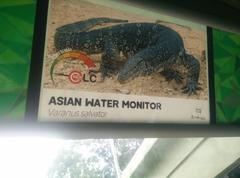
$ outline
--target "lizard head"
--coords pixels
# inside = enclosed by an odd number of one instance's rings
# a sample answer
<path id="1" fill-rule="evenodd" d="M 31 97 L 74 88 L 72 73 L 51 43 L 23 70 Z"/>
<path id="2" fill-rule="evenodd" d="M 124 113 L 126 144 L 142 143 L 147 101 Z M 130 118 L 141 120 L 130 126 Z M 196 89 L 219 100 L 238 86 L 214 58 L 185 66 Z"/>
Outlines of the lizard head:
<path id="1" fill-rule="evenodd" d="M 136 77 L 142 74 L 145 74 L 146 72 L 146 65 L 144 60 L 140 58 L 133 58 L 131 59 L 130 59 L 125 63 L 123 67 L 120 71 L 118 75 L 118 81 L 121 83 L 127 82 L 127 81 Z"/>

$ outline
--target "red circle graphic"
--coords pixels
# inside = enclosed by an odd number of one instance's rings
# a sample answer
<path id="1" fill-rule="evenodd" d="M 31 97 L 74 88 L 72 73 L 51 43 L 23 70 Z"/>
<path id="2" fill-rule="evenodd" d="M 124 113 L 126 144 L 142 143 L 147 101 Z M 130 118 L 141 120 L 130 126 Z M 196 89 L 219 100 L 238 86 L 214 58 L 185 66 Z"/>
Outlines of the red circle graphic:
<path id="1" fill-rule="evenodd" d="M 76 84 L 80 83 L 82 79 L 83 76 L 81 72 L 77 71 L 72 71 L 69 75 L 69 81 L 70 79 L 71 83 Z"/>

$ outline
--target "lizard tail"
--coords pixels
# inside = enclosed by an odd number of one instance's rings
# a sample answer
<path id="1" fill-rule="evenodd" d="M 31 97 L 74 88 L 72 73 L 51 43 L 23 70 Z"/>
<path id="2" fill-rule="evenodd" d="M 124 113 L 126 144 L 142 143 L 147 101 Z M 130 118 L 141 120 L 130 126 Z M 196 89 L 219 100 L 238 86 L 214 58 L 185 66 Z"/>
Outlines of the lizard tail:
<path id="1" fill-rule="evenodd" d="M 83 32 L 88 30 L 92 28 L 97 25 L 100 25 L 106 23 L 121 23 L 128 22 L 128 20 L 116 19 L 104 17 L 99 17 L 101 18 L 93 18 L 86 20 L 73 23 L 62 26 L 56 29 L 57 32 L 65 33 L 68 32 Z"/>

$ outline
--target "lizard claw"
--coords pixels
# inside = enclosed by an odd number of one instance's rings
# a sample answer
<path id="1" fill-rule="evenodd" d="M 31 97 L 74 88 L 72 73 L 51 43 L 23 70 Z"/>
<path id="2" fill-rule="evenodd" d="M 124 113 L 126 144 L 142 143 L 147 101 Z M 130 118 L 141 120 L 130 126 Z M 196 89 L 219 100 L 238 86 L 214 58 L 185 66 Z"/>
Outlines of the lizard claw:
<path id="1" fill-rule="evenodd" d="M 195 82 L 188 82 L 182 89 L 184 94 L 188 94 L 190 96 L 192 94 L 196 94 L 197 89 L 198 90 L 201 90 L 202 88 L 198 86 L 199 85 Z"/>

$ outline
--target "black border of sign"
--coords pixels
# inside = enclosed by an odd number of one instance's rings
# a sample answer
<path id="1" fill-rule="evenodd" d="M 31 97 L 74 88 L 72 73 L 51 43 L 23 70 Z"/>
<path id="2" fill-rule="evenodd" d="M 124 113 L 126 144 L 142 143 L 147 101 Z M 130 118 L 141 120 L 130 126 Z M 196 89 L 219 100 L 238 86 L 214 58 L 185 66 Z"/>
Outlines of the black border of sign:
<path id="1" fill-rule="evenodd" d="M 25 120 L 27 121 L 38 122 L 38 113 L 40 97 L 41 87 L 42 73 L 44 57 L 45 40 L 46 36 L 48 14 L 49 0 L 37 0 L 37 7 L 35 21 L 33 43 L 30 70 L 28 91 L 27 98 L 26 111 Z M 214 125 L 216 124 L 215 101 L 214 73 L 213 58 L 213 45 L 212 28 L 207 27 L 207 40 L 208 62 L 208 74 L 209 100 L 210 124 L 204 124 L 206 126 Z M 199 126 L 203 124 L 177 124 L 149 123 L 114 123 L 108 122 L 104 123 L 82 122 L 74 122 L 75 125 L 80 125 L 78 124 L 84 125 L 86 124 L 102 126 L 105 125 L 105 126 L 109 125 L 110 127 L 114 125 L 124 126 L 125 125 L 133 125 L 131 126 L 138 125 L 146 126 L 153 125 L 172 125 L 175 127 L 180 127 L 184 125 L 191 126 Z M 65 123 L 66 127 L 68 124 L 61 121 L 57 123 Z M 51 123 L 50 121 L 45 123 Z"/>
<path id="2" fill-rule="evenodd" d="M 216 108 L 215 98 L 215 90 L 214 73 L 214 62 L 213 43 L 213 31 L 211 27 L 207 27 L 207 43 L 208 61 L 208 79 L 209 97 L 209 103 L 210 119 L 210 123 L 211 125 L 215 125 L 216 123 L 216 113 L 215 106 Z"/>
<path id="3" fill-rule="evenodd" d="M 42 75 L 43 63 L 44 56 L 45 38 L 47 26 L 47 22 L 48 12 L 49 1 L 47 0 L 37 0 L 37 4 L 36 11 L 34 28 L 33 41 L 31 59 L 28 88 L 27 98 L 26 109 L 25 120 L 30 121 L 38 121 L 38 110 L 40 98 L 41 86 Z"/>

